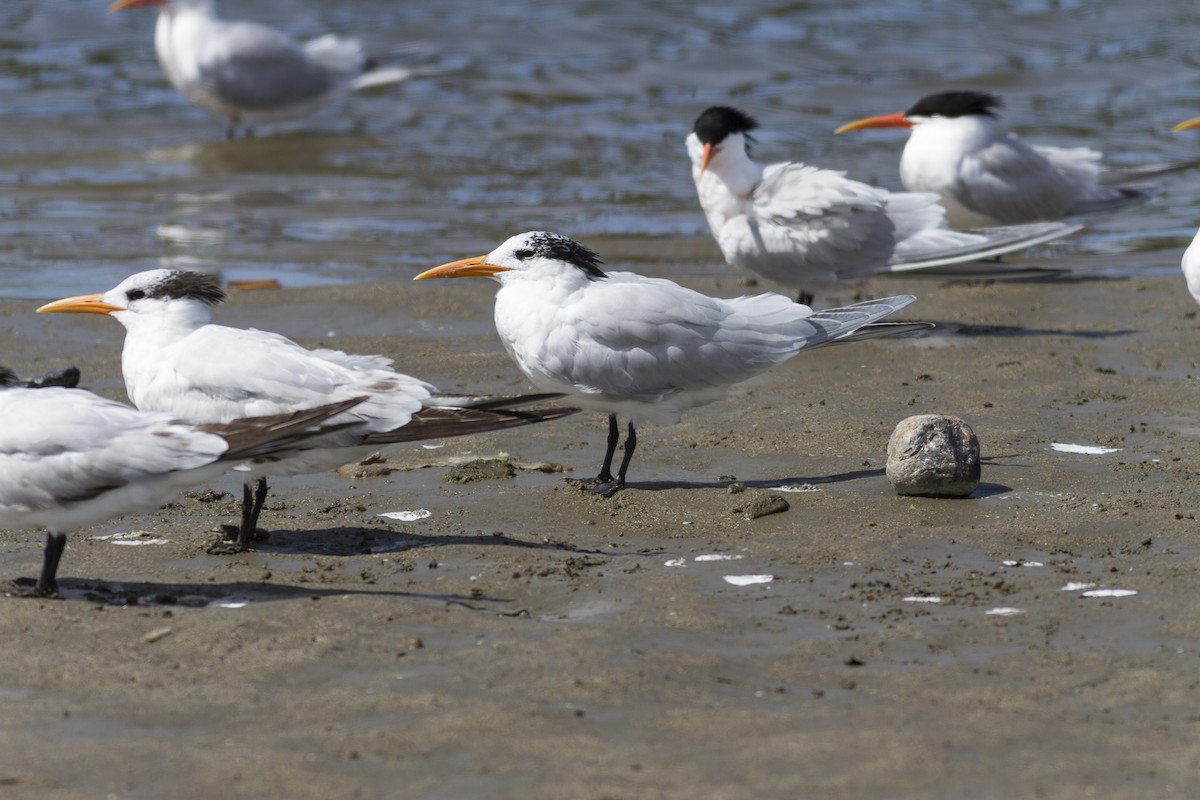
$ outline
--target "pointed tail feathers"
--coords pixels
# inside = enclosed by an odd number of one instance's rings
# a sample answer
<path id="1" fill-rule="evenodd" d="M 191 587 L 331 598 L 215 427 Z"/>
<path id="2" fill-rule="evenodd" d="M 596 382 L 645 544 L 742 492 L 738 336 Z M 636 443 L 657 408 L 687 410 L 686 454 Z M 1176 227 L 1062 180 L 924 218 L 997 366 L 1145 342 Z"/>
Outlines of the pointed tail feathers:
<path id="1" fill-rule="evenodd" d="M 855 332 L 915 302 L 916 297 L 912 295 L 900 295 L 867 301 L 853 305 L 813 312 L 805 321 L 816 327 L 817 332 L 808 338 L 805 347 L 810 348 L 822 345 L 840 342 L 844 339 L 848 341 Z"/>
<path id="2" fill-rule="evenodd" d="M 888 274 L 904 275 L 908 278 L 918 277 L 945 280 L 977 281 L 982 280 L 994 281 L 999 280 L 1033 280 L 1060 277 L 1071 274 L 1071 269 L 1032 266 L 992 260 L 979 262 L 956 263 L 910 271 L 899 271 Z"/>
<path id="3" fill-rule="evenodd" d="M 1066 215 L 1071 216 L 1113 212 L 1136 206 L 1147 202 L 1161 191 L 1161 187 L 1155 184 L 1126 185 L 1113 186 L 1106 196 L 1097 198 L 1079 201 L 1067 210 Z"/>
<path id="4" fill-rule="evenodd" d="M 367 397 L 357 397 L 348 400 L 288 413 L 237 419 L 227 423 L 215 423 L 195 426 L 199 429 L 223 437 L 230 447 L 221 459 L 227 461 L 256 458 L 294 449 L 302 442 L 344 429 L 361 425 L 359 421 L 329 424 L 322 423 L 364 402 Z"/>
<path id="5" fill-rule="evenodd" d="M 959 231 L 947 229 L 934 229 L 921 234 L 922 239 L 910 238 L 897 247 L 897 256 L 887 268 L 887 272 L 906 272 L 992 258 L 1017 250 L 1039 245 L 1074 233 L 1082 229 L 1082 225 L 1057 222 L 1046 222 Z"/>
<path id="6" fill-rule="evenodd" d="M 545 392 L 547 393 L 530 393 L 515 395 L 455 395 L 444 393 L 436 393 L 427 398 L 424 404 L 431 407 L 448 408 L 498 410 L 513 408 L 563 397 L 562 393 Z"/>
<path id="7" fill-rule="evenodd" d="M 396 67 L 379 67 L 366 72 L 350 81 L 346 87 L 351 91 L 356 91 L 373 87 L 402 82 L 418 74 L 418 70 Z"/>
<path id="8" fill-rule="evenodd" d="M 579 409 L 568 407 L 557 407 L 524 411 L 501 409 L 446 407 L 435 406 L 422 408 L 403 426 L 391 431 L 370 434 L 364 438 L 362 444 L 372 446 L 465 435 L 528 425 L 557 419 L 578 413 Z"/>
<path id="9" fill-rule="evenodd" d="M 927 330 L 937 327 L 933 322 L 881 322 L 867 324 L 849 334 L 833 340 L 826 341 L 808 348 L 821 347 L 864 341 L 870 339 L 889 337 L 923 330 Z"/>
<path id="10" fill-rule="evenodd" d="M 1146 165 L 1139 167 L 1105 169 L 1099 176 L 1101 184 L 1108 186 L 1121 186 L 1171 174 L 1200 166 L 1200 159 L 1186 161 Z"/>

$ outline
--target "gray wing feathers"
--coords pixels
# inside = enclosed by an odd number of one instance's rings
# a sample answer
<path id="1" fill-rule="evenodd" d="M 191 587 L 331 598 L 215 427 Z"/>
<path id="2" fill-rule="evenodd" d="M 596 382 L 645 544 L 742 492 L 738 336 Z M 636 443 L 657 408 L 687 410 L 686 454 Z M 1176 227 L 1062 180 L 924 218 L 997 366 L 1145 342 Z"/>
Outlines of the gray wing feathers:
<path id="1" fill-rule="evenodd" d="M 992 258 L 1017 250 L 1031 247 L 1064 237 L 1081 230 L 1083 226 L 1058 222 L 1046 222 L 959 231 L 947 229 L 930 230 L 928 238 L 909 240 L 897 248 L 897 256 L 889 266 L 889 271 L 898 272 L 936 267 L 968 261 Z"/>
<path id="2" fill-rule="evenodd" d="M 219 50 L 201 62 L 202 79 L 213 94 L 229 105 L 250 111 L 275 109 L 314 101 L 336 88 L 360 70 L 347 71 L 335 69 L 311 57 L 309 52 L 280 32 L 248 21 L 228 24 Z"/>
<path id="3" fill-rule="evenodd" d="M 646 279 L 621 285 L 623 273 L 612 273 L 609 289 L 622 293 L 619 304 L 629 307 L 628 319 L 640 319 L 639 325 L 631 328 L 625 320 L 580 318 L 571 322 L 579 332 L 569 349 L 542 355 L 541 363 L 552 378 L 588 391 L 588 387 L 605 387 L 616 397 L 652 403 L 681 391 L 727 387 L 790 358 L 801 350 L 843 336 L 915 301 L 913 296 L 899 296 L 816 313 L 782 295 L 772 294 L 723 300 L 689 292 L 671 284 L 667 290 Z"/>
<path id="4" fill-rule="evenodd" d="M 425 402 L 426 406 L 443 408 L 466 409 L 486 409 L 491 410 L 512 408 L 544 401 L 561 398 L 563 393 L 547 392 L 541 393 L 529 393 L 517 395 L 457 395 L 446 393 L 436 393 L 430 396 Z"/>
<path id="5" fill-rule="evenodd" d="M 354 420 L 337 424 L 327 424 L 327 420 L 364 402 L 368 398 L 364 396 L 289 413 L 237 419 L 227 423 L 217 423 L 195 426 L 202 430 L 225 438 L 229 449 L 221 458 L 226 462 L 269 455 L 296 448 L 303 441 L 345 429 L 364 425 L 361 421 Z"/>
<path id="6" fill-rule="evenodd" d="M 818 311 L 813 313 L 809 320 L 817 332 L 806 342 L 805 347 L 809 348 L 825 344 L 851 341 L 855 332 L 915 302 L 916 297 L 911 295 L 900 295 L 860 303 L 849 306 Z M 874 338 L 869 335 L 860 338 Z"/>

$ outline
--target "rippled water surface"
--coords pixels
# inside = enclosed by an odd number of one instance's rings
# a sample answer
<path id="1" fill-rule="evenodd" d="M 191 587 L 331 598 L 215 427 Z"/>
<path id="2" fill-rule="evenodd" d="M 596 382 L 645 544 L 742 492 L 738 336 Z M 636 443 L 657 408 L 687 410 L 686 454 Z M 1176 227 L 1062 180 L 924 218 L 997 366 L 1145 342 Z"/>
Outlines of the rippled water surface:
<path id="1" fill-rule="evenodd" d="M 226 143 L 223 122 L 188 104 L 166 84 L 153 54 L 154 11 L 107 12 L 103 0 L 13 0 L 0 6 L 0 296 L 46 298 L 107 288 L 133 271 L 165 264 L 221 268 L 229 278 L 277 277 L 286 285 L 407 278 L 441 261 L 484 252 L 510 234 L 539 227 L 569 234 L 639 271 L 670 275 L 681 261 L 706 274 L 725 269 L 696 204 L 682 142 L 697 113 L 710 103 L 733 103 L 761 119 L 760 158 L 805 160 L 897 189 L 901 131 L 832 136 L 835 126 L 863 116 L 900 110 L 930 91 L 968 87 L 1000 92 L 1007 100 L 1007 124 L 1031 140 L 1099 147 L 1113 163 L 1130 165 L 1188 158 L 1200 152 L 1200 134 L 1170 134 L 1171 124 L 1200 113 L 1200 25 L 1191 2 L 924 1 L 679 3 L 399 2 L 392 0 L 225 2 L 225 12 L 269 22 L 301 38 L 328 32 L 358 33 L 382 61 L 420 66 L 425 73 L 403 85 L 360 94 L 268 136 Z M 1154 202 L 1131 213 L 1094 219 L 1081 237 L 1035 254 L 1036 259 L 1109 274 L 1177 269 L 1179 253 L 1196 228 L 1200 174 L 1176 178 Z"/>

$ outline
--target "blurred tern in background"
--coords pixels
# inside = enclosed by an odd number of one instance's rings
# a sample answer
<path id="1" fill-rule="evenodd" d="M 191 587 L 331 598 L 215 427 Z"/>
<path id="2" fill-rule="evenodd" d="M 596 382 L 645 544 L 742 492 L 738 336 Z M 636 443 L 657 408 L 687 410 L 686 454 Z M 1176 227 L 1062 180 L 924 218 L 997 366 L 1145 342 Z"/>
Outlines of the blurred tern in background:
<path id="1" fill-rule="evenodd" d="M 607 451 L 592 490 L 609 497 L 623 487 L 636 444 L 636 419 L 667 425 L 678 422 L 683 411 L 726 397 L 731 386 L 811 348 L 930 327 L 924 323 L 879 324 L 875 322 L 915 301 L 909 294 L 818 312 L 775 293 L 726 300 L 710 297 L 667 281 L 625 272 L 604 272 L 597 254 L 571 239 L 550 232 L 530 232 L 511 237 L 489 255 L 447 263 L 418 275 L 416 279 L 488 276 L 501 284 L 495 302 L 495 324 L 505 349 L 537 389 L 563 393 L 580 406 L 609 414 Z M 615 478 L 610 472 L 619 437 L 618 413 L 630 417 L 622 462 Z"/>
<path id="2" fill-rule="evenodd" d="M 1200 232 L 1198 232 L 1182 257 L 1181 266 L 1189 291 L 1198 304 L 1200 301 Z"/>
<path id="3" fill-rule="evenodd" d="M 214 0 L 118 0 L 110 5 L 110 11 L 146 6 L 160 7 L 155 33 L 155 48 L 161 65 L 172 85 L 193 103 L 228 120 L 227 138 L 235 138 L 240 125 L 247 136 L 260 123 L 290 120 L 310 113 L 342 93 L 401 81 L 413 74 L 407 69 L 377 66 L 364 52 L 357 39 L 326 35 L 302 44 L 275 29 L 250 21 L 226 21 L 217 17 Z"/>
<path id="4" fill-rule="evenodd" d="M 68 298 L 38 308 L 43 312 L 90 313 L 112 316 L 127 329 L 121 360 L 127 395 L 140 410 L 167 412 L 194 425 L 291 411 L 303 407 L 358 397 L 367 399 L 331 421 L 360 423 L 316 442 L 322 446 L 286 456 L 271 463 L 258 462 L 246 468 L 252 477 L 244 484 L 242 516 L 235 549 L 247 548 L 267 493 L 267 476 L 293 475 L 328 470 L 359 459 L 388 444 L 477 433 L 541 422 L 576 413 L 574 407 L 519 410 L 513 408 L 554 397 L 546 394 L 489 396 L 440 395 L 431 384 L 392 370 L 391 359 L 325 349 L 309 350 L 276 333 L 211 325 L 211 309 L 226 297 L 216 278 L 205 273 L 160 269 L 135 274 L 107 293 Z"/>
<path id="5" fill-rule="evenodd" d="M 905 112 L 862 119 L 839 127 L 835 133 L 874 128 L 903 128 L 911 131 L 900 161 L 901 181 L 908 191 L 935 192 L 941 197 L 950 224 L 956 227 L 1019 224 L 1122 209 L 1148 201 L 1156 189 L 1145 180 L 1192 166 L 1193 162 L 1110 170 L 1103 169 L 1101 152 L 1085 147 L 1066 148 L 1027 144 L 1015 135 L 997 128 L 997 110 L 1003 103 L 996 95 L 975 91 L 951 91 L 925 96 Z"/>
<path id="6" fill-rule="evenodd" d="M 190 486 L 203 483 L 248 460 L 273 458 L 304 448 L 305 442 L 347 426 L 322 423 L 363 401 L 359 398 L 292 413 L 197 426 L 178 421 L 168 414 L 140 411 L 82 390 L 59 387 L 27 388 L 6 367 L 0 370 L 0 498 L 0 524 L 11 528 L 42 527 L 48 529 L 42 570 L 33 590 L 36 595 L 54 595 L 57 591 L 56 575 L 68 532 L 123 514 L 156 509 Z"/>
<path id="7" fill-rule="evenodd" d="M 1079 228 L 1056 223 L 956 232 L 947 227 L 944 211 L 935 194 L 894 193 L 847 178 L 844 173 L 791 161 L 766 165 L 751 160 L 749 149 L 757 121 L 736 109 L 717 105 L 701 113 L 686 141 L 698 197 L 714 235 L 728 263 L 794 289 L 801 289 L 800 303 L 812 302 L 808 287 L 877 273 L 930 270 L 953 275 L 955 268 L 972 277 L 1018 272 L 1024 275 L 1036 271 L 999 264 L 972 264 L 970 268 L 953 267 L 1036 245 L 1070 234 Z"/>

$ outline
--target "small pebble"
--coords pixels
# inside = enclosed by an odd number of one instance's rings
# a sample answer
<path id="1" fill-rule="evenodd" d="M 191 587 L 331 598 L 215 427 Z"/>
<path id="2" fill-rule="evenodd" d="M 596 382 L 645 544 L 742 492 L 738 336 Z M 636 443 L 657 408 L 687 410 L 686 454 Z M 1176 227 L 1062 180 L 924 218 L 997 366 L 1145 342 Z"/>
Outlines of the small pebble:
<path id="1" fill-rule="evenodd" d="M 970 426 L 960 418 L 945 415 L 927 414 L 909 417 L 898 424 L 890 437 L 887 452 L 886 474 L 896 492 L 901 495 L 937 497 L 968 497 L 980 483 L 980 444 Z"/>

